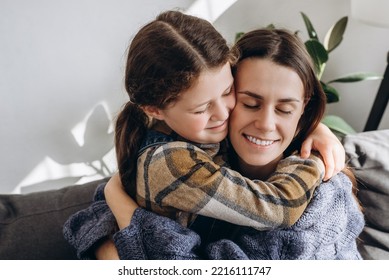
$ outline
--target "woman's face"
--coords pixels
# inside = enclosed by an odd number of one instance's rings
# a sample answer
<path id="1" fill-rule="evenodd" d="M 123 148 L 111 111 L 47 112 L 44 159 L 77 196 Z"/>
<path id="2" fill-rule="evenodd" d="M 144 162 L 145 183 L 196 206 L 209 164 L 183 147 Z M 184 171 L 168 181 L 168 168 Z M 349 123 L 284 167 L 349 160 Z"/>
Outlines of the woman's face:
<path id="1" fill-rule="evenodd" d="M 235 77 L 235 87 L 237 100 L 236 105 L 230 117 L 230 126 L 229 136 L 232 144 L 238 156 L 240 166 L 242 170 L 249 169 L 255 167 L 269 167 L 273 169 L 282 157 L 285 150 L 289 145 L 296 134 L 297 126 L 300 118 L 304 110 L 304 89 L 303 84 L 297 73 L 290 68 L 278 65 L 267 59 L 253 58 L 248 58 L 239 63 Z"/>
<path id="2" fill-rule="evenodd" d="M 201 74 L 197 80 L 189 89 L 182 93 L 178 101 L 163 110 L 157 110 L 159 114 L 154 114 L 153 117 L 165 121 L 169 127 L 181 136 L 191 141 L 199 143 L 217 143 L 223 140 L 227 136 L 228 130 L 228 119 L 231 112 L 235 105 L 235 94 L 232 74 L 230 64 L 228 63 L 222 67 L 205 71 Z"/>

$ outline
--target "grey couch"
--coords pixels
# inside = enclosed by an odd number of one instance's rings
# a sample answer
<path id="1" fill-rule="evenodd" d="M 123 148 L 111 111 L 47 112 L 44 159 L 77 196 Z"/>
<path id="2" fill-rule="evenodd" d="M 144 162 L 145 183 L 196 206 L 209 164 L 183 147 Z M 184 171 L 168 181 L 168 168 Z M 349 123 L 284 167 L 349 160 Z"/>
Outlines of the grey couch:
<path id="1" fill-rule="evenodd" d="M 62 233 L 62 225 L 71 214 L 86 207 L 91 203 L 96 186 L 107 179 L 81 185 L 65 187 L 61 189 L 21 195 L 0 195 L 0 259 L 37 259 L 41 260 L 54 259 L 76 259 L 75 252 L 64 239 Z M 358 179 L 359 189 L 358 195 L 364 207 L 366 223 L 366 227 L 360 236 L 359 249 L 364 259 L 389 259 L 389 130 L 376 130 L 378 131 L 367 132 L 346 136 L 343 141 L 351 165 L 354 169 Z"/>

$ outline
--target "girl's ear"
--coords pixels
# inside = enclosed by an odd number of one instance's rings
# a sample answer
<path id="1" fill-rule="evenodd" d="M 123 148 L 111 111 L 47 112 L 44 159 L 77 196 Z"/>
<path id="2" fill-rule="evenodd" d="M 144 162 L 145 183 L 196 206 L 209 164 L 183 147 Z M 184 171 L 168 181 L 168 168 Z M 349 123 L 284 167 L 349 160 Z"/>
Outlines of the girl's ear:
<path id="1" fill-rule="evenodd" d="M 142 106 L 142 110 L 150 117 L 160 120 L 162 120 L 164 119 L 164 115 L 161 109 L 158 108 L 154 106 Z"/>

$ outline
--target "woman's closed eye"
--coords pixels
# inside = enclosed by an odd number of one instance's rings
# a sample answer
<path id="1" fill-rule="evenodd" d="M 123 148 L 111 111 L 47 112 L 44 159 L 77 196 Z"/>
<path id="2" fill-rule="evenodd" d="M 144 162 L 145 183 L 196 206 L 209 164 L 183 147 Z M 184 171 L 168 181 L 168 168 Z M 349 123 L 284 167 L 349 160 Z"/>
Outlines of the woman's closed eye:
<path id="1" fill-rule="evenodd" d="M 295 108 L 294 104 L 280 104 L 276 109 L 277 111 L 283 114 L 289 115 L 293 113 L 296 108 Z"/>
<path id="2" fill-rule="evenodd" d="M 257 110 L 261 109 L 262 105 L 258 103 L 254 102 L 244 102 L 242 103 L 245 108 L 253 110 Z M 276 112 L 278 112 L 282 114 L 289 115 L 293 113 L 293 108 L 288 108 L 291 106 L 286 106 L 288 107 L 275 108 Z"/>
<path id="3" fill-rule="evenodd" d="M 252 109 L 260 109 L 261 105 L 260 104 L 248 103 L 243 103 L 243 105 L 245 108 Z"/>
<path id="4" fill-rule="evenodd" d="M 288 115 L 293 113 L 293 111 L 292 110 L 278 109 L 276 110 L 283 114 L 287 114 Z"/>

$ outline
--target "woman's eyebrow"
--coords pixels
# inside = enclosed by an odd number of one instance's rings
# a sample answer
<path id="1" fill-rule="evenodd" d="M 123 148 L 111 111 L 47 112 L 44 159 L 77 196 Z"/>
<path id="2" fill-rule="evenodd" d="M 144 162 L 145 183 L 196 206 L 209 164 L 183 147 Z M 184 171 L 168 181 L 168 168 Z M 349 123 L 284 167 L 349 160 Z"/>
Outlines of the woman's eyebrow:
<path id="1" fill-rule="evenodd" d="M 259 94 L 249 91 L 240 91 L 236 93 L 239 94 L 244 94 L 253 98 L 263 100 L 264 98 Z M 283 98 L 276 101 L 284 103 L 297 102 L 301 102 L 303 101 L 293 97 L 288 97 L 290 98 Z"/>

